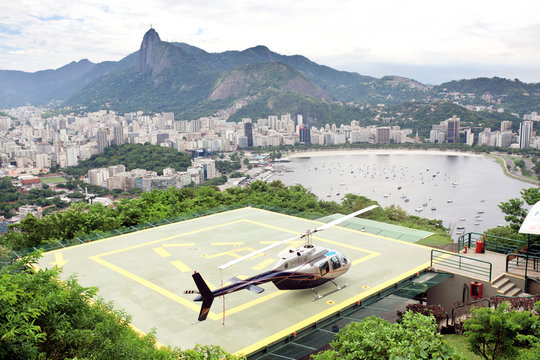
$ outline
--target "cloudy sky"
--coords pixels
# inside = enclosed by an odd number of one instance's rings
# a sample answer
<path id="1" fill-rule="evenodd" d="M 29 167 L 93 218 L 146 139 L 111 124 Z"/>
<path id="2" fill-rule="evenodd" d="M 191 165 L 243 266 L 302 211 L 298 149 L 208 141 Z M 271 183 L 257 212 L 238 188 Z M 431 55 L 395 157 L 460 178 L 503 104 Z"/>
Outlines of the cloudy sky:
<path id="1" fill-rule="evenodd" d="M 241 50 L 261 44 L 276 52 L 288 55 L 301 54 L 320 64 L 371 76 L 396 75 L 410 77 L 425 83 L 435 84 L 454 79 L 500 76 L 530 82 L 540 82 L 540 0 L 454 0 L 450 1 L 432 0 L 107 0 L 17 0 L 0 3 L 0 69 L 32 72 L 60 67 L 70 62 L 86 58 L 93 62 L 119 60 L 138 49 L 143 36 L 152 24 L 163 40 L 189 43 L 210 52 Z"/>

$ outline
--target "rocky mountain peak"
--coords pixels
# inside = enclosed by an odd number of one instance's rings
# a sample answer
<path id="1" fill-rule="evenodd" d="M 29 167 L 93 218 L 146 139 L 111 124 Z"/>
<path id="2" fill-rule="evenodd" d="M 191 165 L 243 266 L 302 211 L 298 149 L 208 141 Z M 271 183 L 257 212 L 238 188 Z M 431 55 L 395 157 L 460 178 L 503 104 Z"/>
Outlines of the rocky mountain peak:
<path id="1" fill-rule="evenodd" d="M 152 53 L 156 45 L 161 42 L 159 35 L 152 27 L 145 33 L 139 52 L 138 58 L 136 66 L 136 71 L 144 71 L 148 70 L 152 68 Z"/>

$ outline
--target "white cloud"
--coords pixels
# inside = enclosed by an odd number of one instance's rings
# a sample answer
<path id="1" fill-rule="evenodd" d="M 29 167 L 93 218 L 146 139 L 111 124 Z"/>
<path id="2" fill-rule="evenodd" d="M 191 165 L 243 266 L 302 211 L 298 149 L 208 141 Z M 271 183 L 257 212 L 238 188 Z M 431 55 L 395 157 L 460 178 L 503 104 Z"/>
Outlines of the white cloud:
<path id="1" fill-rule="evenodd" d="M 74 60 L 88 58 L 92 61 L 118 60 L 138 49 L 144 33 L 152 24 L 163 40 L 185 42 L 208 51 L 240 50 L 262 43 L 274 51 L 286 54 L 302 54 L 313 60 L 339 68 L 339 64 L 348 64 L 347 69 L 363 73 L 364 64 L 385 64 L 382 68 L 388 69 L 389 64 L 396 64 L 395 70 L 403 69 L 407 66 L 432 71 L 456 62 L 461 67 L 471 64 L 471 70 L 483 64 L 500 77 L 495 66 L 531 68 L 540 63 L 540 25 L 537 18 L 540 8 L 540 2 L 529 0 L 514 1 L 456 0 L 449 2 L 426 0 L 343 0 L 339 1 L 319 0 L 181 0 L 160 0 L 149 2 L 145 0 L 117 0 L 113 1 L 77 0 L 21 0 L 0 4 L 0 49 L 17 49 L 0 52 L 0 69 L 15 69 L 29 71 L 59 67 Z M 529 70 L 523 76 L 529 81 L 540 81 L 540 72 L 536 79 Z"/>

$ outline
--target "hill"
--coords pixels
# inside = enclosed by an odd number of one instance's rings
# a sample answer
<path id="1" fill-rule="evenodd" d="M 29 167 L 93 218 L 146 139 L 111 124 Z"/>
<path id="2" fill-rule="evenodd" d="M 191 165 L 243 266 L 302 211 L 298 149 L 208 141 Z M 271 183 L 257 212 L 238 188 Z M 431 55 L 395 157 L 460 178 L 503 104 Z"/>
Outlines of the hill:
<path id="1" fill-rule="evenodd" d="M 467 105 L 479 105 L 500 107 L 510 112 L 518 113 L 520 116 L 532 111 L 537 111 L 540 107 L 540 83 L 524 83 L 517 79 L 511 80 L 497 77 L 489 78 L 482 78 L 463 80 L 447 82 L 433 88 L 433 91 L 437 94 L 439 98 L 443 97 L 448 99 L 448 95 L 452 93 L 457 93 L 461 94 L 460 103 Z"/>
<path id="2" fill-rule="evenodd" d="M 76 176 L 81 176 L 86 174 L 89 169 L 105 167 L 116 165 L 125 165 L 127 172 L 136 168 L 152 171 L 156 171 L 161 176 L 164 168 L 171 167 L 177 170 L 186 170 L 191 164 L 191 156 L 177 151 L 176 149 L 147 144 L 125 144 L 120 146 L 105 147 L 104 153 L 93 155 L 90 159 L 80 162 L 79 165 L 64 169 L 65 173 Z"/>

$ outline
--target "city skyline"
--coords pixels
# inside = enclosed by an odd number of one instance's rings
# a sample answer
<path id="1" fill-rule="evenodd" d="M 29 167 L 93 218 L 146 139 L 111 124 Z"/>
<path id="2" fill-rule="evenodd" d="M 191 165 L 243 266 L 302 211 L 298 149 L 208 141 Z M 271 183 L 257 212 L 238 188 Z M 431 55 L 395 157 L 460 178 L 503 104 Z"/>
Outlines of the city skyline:
<path id="1" fill-rule="evenodd" d="M 17 3 L 0 4 L 0 69 L 32 72 L 55 68 L 86 58 L 93 62 L 116 61 L 138 50 L 144 32 L 152 25 L 165 41 L 184 42 L 211 52 L 241 50 L 258 45 L 265 45 L 273 51 L 287 55 L 301 54 L 320 64 L 369 76 L 398 75 L 433 84 L 464 78 L 500 76 L 530 82 L 540 82 L 540 49 L 536 40 L 540 25 L 535 15 L 540 9 L 540 3 L 527 0 L 518 1 L 519 5 L 498 1 L 467 2 L 460 0 L 447 4 L 422 0 L 409 2 L 391 0 L 359 2 L 349 1 L 332 2 L 322 1 L 273 2 L 224 0 L 218 2 L 184 1 L 180 3 L 166 0 L 155 2 L 150 7 L 141 1 L 117 1 L 110 3 L 85 0 L 74 3 L 69 1 L 47 2 L 24 0 Z"/>

